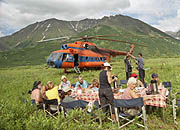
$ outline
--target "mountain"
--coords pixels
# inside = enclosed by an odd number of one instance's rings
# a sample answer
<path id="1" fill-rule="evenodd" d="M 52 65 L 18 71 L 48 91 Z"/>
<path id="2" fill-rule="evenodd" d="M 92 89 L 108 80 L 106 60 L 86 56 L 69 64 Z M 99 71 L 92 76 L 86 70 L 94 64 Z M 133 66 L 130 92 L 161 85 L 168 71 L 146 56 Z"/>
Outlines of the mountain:
<path id="1" fill-rule="evenodd" d="M 164 32 L 171 36 L 175 38 L 176 39 L 180 39 L 180 30 L 177 32 L 168 31 Z"/>
<path id="2" fill-rule="evenodd" d="M 103 35 L 113 35 L 115 34 L 119 36 L 115 37 L 110 37 L 111 39 L 124 40 L 131 42 L 138 43 L 145 45 L 146 47 L 136 45 L 134 51 L 135 56 L 138 52 L 142 52 L 145 57 L 170 57 L 179 55 L 180 45 L 180 41 L 157 29 L 137 19 L 132 18 L 127 16 L 119 15 L 115 15 L 117 16 L 104 17 L 101 19 L 86 19 L 78 21 L 66 21 L 55 19 L 56 18 L 49 19 L 29 25 L 28 26 L 9 36 L 4 37 L 0 38 L 0 50 L 2 51 L 0 54 L 0 61 L 2 66 L 13 65 L 41 64 L 45 63 L 47 57 L 52 51 L 60 49 L 60 46 L 64 43 L 61 41 L 54 41 L 42 43 L 35 42 L 44 39 L 59 37 L 64 36 L 82 36 L 86 35 L 90 36 Z M 129 51 L 129 45 L 122 43 L 105 41 L 95 40 L 90 41 L 96 43 L 100 47 L 125 51 Z"/>

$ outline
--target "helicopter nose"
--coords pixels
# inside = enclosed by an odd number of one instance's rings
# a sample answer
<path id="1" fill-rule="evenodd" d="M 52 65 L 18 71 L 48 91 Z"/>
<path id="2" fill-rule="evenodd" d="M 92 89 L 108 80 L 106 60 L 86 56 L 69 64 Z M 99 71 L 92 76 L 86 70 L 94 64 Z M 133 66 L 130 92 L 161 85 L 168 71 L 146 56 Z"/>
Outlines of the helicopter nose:
<path id="1" fill-rule="evenodd" d="M 49 61 L 48 60 L 47 65 L 54 68 L 55 67 L 55 63 L 53 61 Z"/>

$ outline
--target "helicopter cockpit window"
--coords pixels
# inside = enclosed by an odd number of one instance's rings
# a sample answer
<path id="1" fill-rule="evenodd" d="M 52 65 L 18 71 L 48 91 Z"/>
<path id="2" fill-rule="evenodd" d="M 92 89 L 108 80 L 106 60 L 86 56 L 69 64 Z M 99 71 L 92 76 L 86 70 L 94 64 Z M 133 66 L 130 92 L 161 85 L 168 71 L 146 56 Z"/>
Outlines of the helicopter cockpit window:
<path id="1" fill-rule="evenodd" d="M 57 53 L 51 53 L 51 56 L 50 54 L 49 59 L 54 60 L 55 60 L 55 59 L 57 55 Z"/>

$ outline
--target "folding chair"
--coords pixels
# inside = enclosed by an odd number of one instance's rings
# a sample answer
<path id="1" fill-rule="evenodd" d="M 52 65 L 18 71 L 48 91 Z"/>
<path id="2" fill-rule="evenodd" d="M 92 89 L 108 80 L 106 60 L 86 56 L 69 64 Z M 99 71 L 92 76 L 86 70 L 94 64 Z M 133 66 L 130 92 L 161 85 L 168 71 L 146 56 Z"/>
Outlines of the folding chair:
<path id="1" fill-rule="evenodd" d="M 168 93 L 169 92 L 167 96 L 170 96 L 168 95 L 172 96 L 172 89 L 171 82 L 169 81 L 167 82 L 162 82 L 163 86 L 168 89 Z"/>
<path id="2" fill-rule="evenodd" d="M 58 114 L 59 114 L 60 111 L 58 110 L 60 110 L 57 99 L 48 100 L 44 99 L 43 100 L 43 108 L 44 112 L 45 112 L 56 119 L 58 119 L 54 116 Z"/>
<path id="3" fill-rule="evenodd" d="M 122 85 L 125 84 L 127 84 L 128 80 L 120 80 L 120 87 L 122 90 Z"/>
<path id="4" fill-rule="evenodd" d="M 172 102 L 173 104 L 173 113 L 174 119 L 174 123 L 177 124 L 176 119 L 176 109 L 179 108 L 180 108 L 180 97 L 178 100 L 177 95 L 180 95 L 180 92 L 176 92 L 178 93 L 175 93 L 175 97 Z"/>
<path id="5" fill-rule="evenodd" d="M 162 82 L 163 86 L 168 89 L 168 92 L 166 94 L 166 100 L 167 98 L 166 103 L 169 104 L 171 107 L 172 101 L 172 96 L 174 96 L 172 93 L 172 89 L 171 82 L 169 81 L 167 82 Z"/>
<path id="6" fill-rule="evenodd" d="M 147 129 L 147 126 L 146 121 L 147 121 L 145 108 L 142 96 L 141 98 L 129 99 L 118 99 L 114 100 L 115 104 L 115 109 L 116 119 L 118 122 L 118 127 L 120 128 L 124 128 L 122 127 L 126 126 L 136 120 L 135 119 L 134 117 L 142 118 L 144 121 L 144 125 L 139 123 L 136 123 L 136 125 L 140 126 L 145 128 L 145 130 Z M 123 111 L 119 111 L 118 113 L 118 108 L 124 109 L 137 108 L 137 107 L 142 109 L 142 111 L 138 113 L 133 116 L 131 116 L 127 114 L 126 115 Z M 120 126 L 120 123 L 119 118 L 123 118 L 122 119 L 127 121 L 126 123 Z"/>

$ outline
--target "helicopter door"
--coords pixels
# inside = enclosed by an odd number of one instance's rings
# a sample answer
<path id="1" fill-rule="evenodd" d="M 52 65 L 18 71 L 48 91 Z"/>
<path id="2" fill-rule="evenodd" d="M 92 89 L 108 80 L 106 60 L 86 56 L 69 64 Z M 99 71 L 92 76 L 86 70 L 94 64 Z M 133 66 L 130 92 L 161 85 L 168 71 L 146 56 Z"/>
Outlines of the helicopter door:
<path id="1" fill-rule="evenodd" d="M 79 66 L 79 58 L 78 54 L 74 54 L 74 67 L 77 66 Z"/>

